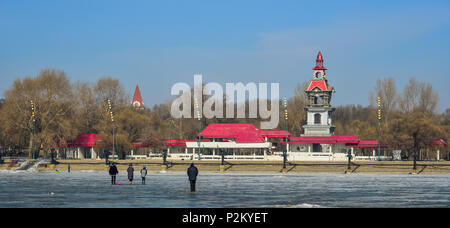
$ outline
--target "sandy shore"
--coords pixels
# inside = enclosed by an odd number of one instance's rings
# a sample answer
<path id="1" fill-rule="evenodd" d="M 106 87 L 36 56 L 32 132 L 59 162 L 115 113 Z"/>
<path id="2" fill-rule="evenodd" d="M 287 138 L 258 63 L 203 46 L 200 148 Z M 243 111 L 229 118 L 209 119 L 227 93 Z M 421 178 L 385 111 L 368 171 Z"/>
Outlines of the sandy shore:
<path id="1" fill-rule="evenodd" d="M 347 170 L 347 162 L 291 162 L 287 167 L 288 173 L 343 173 L 347 171 L 348 173 L 366 173 L 407 174 L 413 172 L 413 161 L 385 161 L 381 162 L 375 161 L 359 161 L 352 163 L 351 169 Z M 107 171 L 108 169 L 104 160 L 58 160 L 59 165 L 42 165 L 37 169 L 40 171 L 52 171 L 57 170 L 61 172 L 66 172 L 70 166 L 70 171 Z M 244 161 L 233 161 L 224 166 L 225 172 L 229 173 L 236 172 L 255 172 L 276 173 L 281 172 L 282 166 L 282 162 Z M 220 161 L 170 161 L 169 159 L 169 165 L 166 172 L 186 172 L 191 162 L 194 162 L 201 172 L 220 172 Z M 162 160 L 154 159 L 150 160 L 119 160 L 115 161 L 120 172 L 125 172 L 131 162 L 137 172 L 145 165 L 150 172 L 158 172 L 164 169 L 162 165 Z M 422 174 L 450 174 L 450 161 L 421 162 L 417 162 L 417 168 L 416 172 Z M 18 166 L 10 167 L 8 163 L 0 164 L 0 169 L 12 170 Z"/>

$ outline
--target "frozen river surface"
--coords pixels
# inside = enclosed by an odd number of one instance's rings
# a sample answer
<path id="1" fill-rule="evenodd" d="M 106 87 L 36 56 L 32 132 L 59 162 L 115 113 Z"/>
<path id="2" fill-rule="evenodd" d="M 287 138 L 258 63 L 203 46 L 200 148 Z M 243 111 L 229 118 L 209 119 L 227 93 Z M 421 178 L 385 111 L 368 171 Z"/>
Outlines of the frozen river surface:
<path id="1" fill-rule="evenodd" d="M 135 177 L 139 177 L 133 185 L 128 185 L 125 174 L 120 174 L 116 182 L 124 182 L 121 186 L 111 186 L 109 176 L 104 172 L 73 172 L 69 173 L 29 172 L 16 172 L 0 171 L 0 207 L 140 207 L 189 208 L 210 207 L 214 208 L 231 207 L 450 207 L 450 175 L 382 175 L 354 174 L 350 175 L 338 174 L 233 174 L 201 173 L 198 178 L 196 194 L 189 192 L 189 184 L 185 173 L 150 173 L 147 179 L 147 185 L 141 185 L 139 173 L 135 172 Z"/>

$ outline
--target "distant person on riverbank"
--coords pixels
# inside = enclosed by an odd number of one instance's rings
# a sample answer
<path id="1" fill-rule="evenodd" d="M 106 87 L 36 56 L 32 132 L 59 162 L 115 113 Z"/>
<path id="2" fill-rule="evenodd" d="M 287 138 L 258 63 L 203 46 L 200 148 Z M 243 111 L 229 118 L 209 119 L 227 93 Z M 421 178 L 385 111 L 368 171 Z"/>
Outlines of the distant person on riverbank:
<path id="1" fill-rule="evenodd" d="M 109 174 L 111 177 L 111 184 L 114 185 L 116 184 L 116 176 L 119 172 L 115 164 L 116 163 L 112 163 L 109 168 Z"/>
<path id="2" fill-rule="evenodd" d="M 133 169 L 132 164 L 129 164 L 129 166 L 127 170 L 128 174 L 129 184 L 132 185 L 134 171 L 134 167 Z"/>
<path id="3" fill-rule="evenodd" d="M 147 170 L 145 166 L 144 165 L 140 172 L 141 173 L 142 183 L 144 186 L 145 184 L 145 179 L 147 174 Z"/>
<path id="4" fill-rule="evenodd" d="M 194 163 L 191 163 L 191 164 L 187 171 L 187 174 L 189 178 L 191 188 L 191 192 L 195 192 L 195 188 L 196 180 L 198 174 L 198 170 L 197 167 L 195 167 Z"/>

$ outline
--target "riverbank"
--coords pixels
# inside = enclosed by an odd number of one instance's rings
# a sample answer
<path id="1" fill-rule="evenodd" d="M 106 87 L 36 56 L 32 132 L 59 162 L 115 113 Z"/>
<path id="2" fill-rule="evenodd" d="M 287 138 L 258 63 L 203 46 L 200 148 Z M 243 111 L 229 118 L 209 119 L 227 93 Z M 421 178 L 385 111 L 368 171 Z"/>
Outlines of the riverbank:
<path id="1" fill-rule="evenodd" d="M 413 161 L 359 161 L 353 162 L 349 170 L 347 162 L 292 162 L 287 165 L 286 170 L 289 173 L 363 173 L 374 174 L 378 173 L 393 174 L 407 174 L 413 172 Z M 201 172 L 221 172 L 220 161 L 200 161 L 196 160 L 192 161 L 189 160 L 185 161 L 169 161 L 167 166 L 162 165 L 162 160 L 156 159 L 150 160 L 116 160 L 117 166 L 120 172 L 125 172 L 131 162 L 137 172 L 145 165 L 150 172 L 158 172 L 163 170 L 167 172 L 185 172 L 193 161 Z M 67 172 L 70 166 L 71 171 L 106 171 L 109 169 L 104 160 L 58 160 L 59 165 L 43 164 L 38 167 L 37 171 L 54 171 Z M 272 173 L 282 172 L 282 162 L 246 161 L 232 161 L 221 167 L 225 173 L 241 172 L 258 172 Z M 423 174 L 450 174 L 450 161 L 422 161 L 417 163 L 416 173 Z M 6 162 L 0 165 L 0 170 L 12 170 L 18 167 L 17 165 L 11 166 Z"/>

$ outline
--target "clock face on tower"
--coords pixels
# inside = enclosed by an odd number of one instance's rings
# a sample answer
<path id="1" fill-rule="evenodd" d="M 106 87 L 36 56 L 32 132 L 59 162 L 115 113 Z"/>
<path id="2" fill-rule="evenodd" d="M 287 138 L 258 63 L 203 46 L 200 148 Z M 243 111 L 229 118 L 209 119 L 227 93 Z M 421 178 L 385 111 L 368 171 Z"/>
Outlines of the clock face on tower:
<path id="1" fill-rule="evenodd" d="M 132 107 L 137 108 L 144 108 L 144 103 L 142 99 L 141 93 L 140 92 L 139 87 L 137 84 L 135 91 L 132 101 Z"/>
<path id="2" fill-rule="evenodd" d="M 317 78 L 317 79 L 322 77 L 322 73 L 320 72 L 316 72 L 315 74 L 315 78 Z"/>

